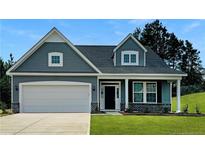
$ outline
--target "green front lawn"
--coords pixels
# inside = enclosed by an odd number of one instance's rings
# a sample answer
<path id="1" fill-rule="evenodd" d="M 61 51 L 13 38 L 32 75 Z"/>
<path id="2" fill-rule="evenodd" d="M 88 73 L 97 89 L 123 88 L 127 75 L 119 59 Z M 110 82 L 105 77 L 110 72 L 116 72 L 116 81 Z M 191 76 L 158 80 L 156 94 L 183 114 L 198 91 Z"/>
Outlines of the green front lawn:
<path id="1" fill-rule="evenodd" d="M 98 115 L 92 115 L 91 120 L 91 130 L 90 130 L 92 135 L 146 135 L 158 135 L 162 134 L 166 135 L 171 134 L 169 135 L 180 134 L 204 134 L 205 136 L 205 117 L 196 117 L 174 116 L 133 116 L 135 115 L 130 116 Z"/>
<path id="2" fill-rule="evenodd" d="M 181 111 L 183 111 L 183 109 L 187 103 L 189 108 L 189 113 L 194 113 L 196 112 L 195 109 L 197 103 L 200 109 L 201 113 L 205 113 L 205 92 L 200 92 L 202 93 L 197 93 L 181 96 Z M 176 110 L 176 97 L 173 98 L 172 107 L 172 111 L 175 112 Z"/>

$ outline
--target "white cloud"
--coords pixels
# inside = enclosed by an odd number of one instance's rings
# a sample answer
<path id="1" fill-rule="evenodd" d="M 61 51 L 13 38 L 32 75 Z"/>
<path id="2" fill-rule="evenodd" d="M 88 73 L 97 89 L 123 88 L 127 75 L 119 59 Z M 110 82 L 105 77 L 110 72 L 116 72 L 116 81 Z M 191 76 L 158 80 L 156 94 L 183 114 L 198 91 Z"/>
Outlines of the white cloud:
<path id="1" fill-rule="evenodd" d="M 117 29 L 121 28 L 120 27 L 120 25 L 118 21 L 120 20 L 114 19 L 116 20 L 111 20 L 107 21 L 107 25 L 108 24 L 112 26 L 112 28 Z"/>
<path id="2" fill-rule="evenodd" d="M 189 32 L 199 27 L 201 24 L 200 22 L 194 22 L 184 27 L 184 32 Z"/>
<path id="3" fill-rule="evenodd" d="M 9 33 L 22 36 L 28 37 L 32 39 L 36 39 L 35 40 L 40 38 L 42 36 L 37 34 L 37 33 L 30 30 L 26 30 L 18 29 L 10 27 L 2 27 L 4 26 L 0 27 L 3 28 L 1 29 Z"/>
<path id="4" fill-rule="evenodd" d="M 120 31 L 114 31 L 115 34 L 119 36 L 124 36 L 126 34 Z"/>
<path id="5" fill-rule="evenodd" d="M 147 23 L 151 22 L 153 19 L 130 19 L 128 22 L 129 24 L 133 24 L 137 26 L 141 26 L 146 24 Z"/>

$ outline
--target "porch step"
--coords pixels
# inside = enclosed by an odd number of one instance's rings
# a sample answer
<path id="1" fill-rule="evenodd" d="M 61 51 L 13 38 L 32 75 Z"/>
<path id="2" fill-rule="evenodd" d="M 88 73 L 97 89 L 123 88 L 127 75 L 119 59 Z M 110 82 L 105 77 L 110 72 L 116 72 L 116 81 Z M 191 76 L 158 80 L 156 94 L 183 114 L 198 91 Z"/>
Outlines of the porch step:
<path id="1" fill-rule="evenodd" d="M 108 111 L 109 112 L 105 112 L 105 114 L 112 115 L 122 115 L 122 114 L 118 112 L 114 112 Z"/>

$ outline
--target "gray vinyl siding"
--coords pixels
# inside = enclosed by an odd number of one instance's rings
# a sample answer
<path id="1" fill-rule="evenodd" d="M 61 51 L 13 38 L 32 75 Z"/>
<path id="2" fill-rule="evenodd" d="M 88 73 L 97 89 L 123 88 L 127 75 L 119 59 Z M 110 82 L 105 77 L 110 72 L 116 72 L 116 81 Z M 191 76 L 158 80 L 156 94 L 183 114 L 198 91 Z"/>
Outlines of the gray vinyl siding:
<path id="1" fill-rule="evenodd" d="M 21 72 L 69 72 L 74 73 L 85 72 L 89 73 L 96 72 L 93 68 L 86 63 L 85 60 L 80 57 L 68 44 L 59 42 L 46 42 L 39 48 L 24 62 L 14 71 Z M 51 52 L 59 52 L 63 53 L 63 67 L 49 67 L 48 64 L 48 53 L 50 53 Z"/>
<path id="2" fill-rule="evenodd" d="M 171 103 L 170 100 L 170 96 L 171 98 L 170 93 L 170 84 L 166 81 L 162 81 L 162 104 L 170 104 Z"/>
<path id="3" fill-rule="evenodd" d="M 97 77 L 83 77 L 76 76 L 70 77 L 50 76 L 14 76 L 13 79 L 13 103 L 19 103 L 19 83 L 28 82 L 46 81 L 65 81 L 82 82 L 91 83 L 92 85 L 92 103 L 96 103 L 97 101 L 97 89 L 96 91 L 97 85 Z"/>
<path id="4" fill-rule="evenodd" d="M 145 51 L 137 44 L 135 44 L 137 43 L 132 40 L 134 39 L 129 38 L 116 52 L 116 66 L 120 66 L 121 64 L 121 52 L 127 50 L 131 50 L 138 51 L 139 53 L 139 66 L 144 66 L 144 53 Z"/>

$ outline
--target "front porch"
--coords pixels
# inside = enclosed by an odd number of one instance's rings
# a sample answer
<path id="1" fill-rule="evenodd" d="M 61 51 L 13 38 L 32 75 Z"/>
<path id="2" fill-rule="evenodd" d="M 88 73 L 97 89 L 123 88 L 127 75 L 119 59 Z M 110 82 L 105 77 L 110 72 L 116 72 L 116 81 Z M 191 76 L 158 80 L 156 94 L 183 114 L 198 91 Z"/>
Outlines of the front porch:
<path id="1" fill-rule="evenodd" d="M 177 112 L 180 112 L 180 79 L 178 80 L 164 80 L 160 79 L 150 80 L 135 79 L 99 79 L 98 82 L 98 102 L 100 102 L 95 105 L 99 111 L 122 111 L 147 112 L 170 112 L 171 110 L 172 88 L 172 83 L 176 81 L 177 85 Z"/>

